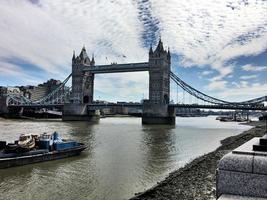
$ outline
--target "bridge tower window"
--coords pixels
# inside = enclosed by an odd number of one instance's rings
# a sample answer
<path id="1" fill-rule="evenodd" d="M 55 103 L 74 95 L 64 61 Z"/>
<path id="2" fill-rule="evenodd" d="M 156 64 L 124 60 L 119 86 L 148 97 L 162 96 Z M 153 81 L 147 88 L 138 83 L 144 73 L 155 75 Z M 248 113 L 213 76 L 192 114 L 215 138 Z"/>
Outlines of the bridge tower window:
<path id="1" fill-rule="evenodd" d="M 83 103 L 89 103 L 89 96 L 87 95 L 86 94 L 83 98 Z"/>
<path id="2" fill-rule="evenodd" d="M 169 98 L 167 94 L 165 94 L 164 97 L 164 102 L 165 104 L 169 104 Z"/>

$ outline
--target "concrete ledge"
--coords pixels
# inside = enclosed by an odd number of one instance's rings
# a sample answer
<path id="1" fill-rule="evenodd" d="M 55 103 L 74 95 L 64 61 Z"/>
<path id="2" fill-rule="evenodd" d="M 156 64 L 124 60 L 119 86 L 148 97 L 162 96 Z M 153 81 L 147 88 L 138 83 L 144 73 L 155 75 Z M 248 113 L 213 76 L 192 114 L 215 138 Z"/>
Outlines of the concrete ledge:
<path id="1" fill-rule="evenodd" d="M 240 172 L 245 172 L 252 173 L 253 171 L 253 156 L 238 154 L 236 154 L 230 153 L 226 155 L 219 161 L 218 168 L 220 170 L 224 170 Z"/>
<path id="2" fill-rule="evenodd" d="M 261 151 L 257 151 L 253 150 L 253 145 L 259 144 L 260 138 L 254 138 L 226 155 L 219 161 L 218 168 L 216 172 L 217 180 L 216 189 L 216 193 L 217 198 L 224 194 L 227 194 L 252 197 L 255 197 L 251 199 L 263 198 L 267 198 L 267 152 Z"/>
<path id="3" fill-rule="evenodd" d="M 266 198 L 261 198 L 249 197 L 245 196 L 233 195 L 223 195 L 217 200 L 266 200 Z"/>
<path id="4" fill-rule="evenodd" d="M 259 144 L 259 140 L 260 138 L 258 137 L 256 137 L 252 139 L 239 147 L 232 151 L 235 154 L 250 155 L 255 156 L 253 155 L 262 156 L 267 156 L 267 152 L 259 151 L 254 151 L 253 149 L 253 145 L 257 145 Z"/>
<path id="5" fill-rule="evenodd" d="M 244 196 L 256 197 L 267 198 L 267 175 L 248 173 L 239 172 L 222 170 L 218 170 L 217 173 L 217 184 L 216 186 L 217 196 L 221 196 L 223 194 L 232 194 Z"/>
<path id="6" fill-rule="evenodd" d="M 265 156 L 254 156 L 253 171 L 255 173 L 259 174 L 263 174 L 267 175 L 267 157 Z"/>

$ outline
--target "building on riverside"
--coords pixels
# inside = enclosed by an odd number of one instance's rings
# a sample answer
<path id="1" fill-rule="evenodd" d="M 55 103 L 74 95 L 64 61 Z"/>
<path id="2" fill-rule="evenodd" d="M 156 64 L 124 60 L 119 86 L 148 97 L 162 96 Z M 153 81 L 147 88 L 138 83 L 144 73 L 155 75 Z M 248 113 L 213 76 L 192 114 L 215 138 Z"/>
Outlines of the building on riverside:
<path id="1" fill-rule="evenodd" d="M 58 87 L 61 83 L 61 81 L 53 79 L 48 80 L 48 81 L 38 85 L 39 86 L 21 86 L 20 89 L 22 93 L 22 95 L 33 101 L 39 100 L 40 99 L 50 93 Z M 62 91 L 63 93 L 63 90 Z"/>
<path id="2" fill-rule="evenodd" d="M 20 87 L 14 87 L 6 86 L 8 87 L 2 86 L 0 86 L 0 95 L 11 94 L 20 94 L 21 92 L 19 88 Z"/>
<path id="3" fill-rule="evenodd" d="M 25 96 L 27 98 L 33 101 L 39 100 L 40 99 L 50 93 L 58 87 L 60 86 L 61 82 L 61 81 L 53 79 L 48 80 L 48 81 L 38 85 L 39 86 L 30 86 L 32 85 L 24 86 L 18 86 L 12 87 L 6 86 L 8 87 L 2 86 L 0 86 L 0 95 L 12 94 Z M 64 89 L 64 87 L 62 90 L 62 94 Z"/>

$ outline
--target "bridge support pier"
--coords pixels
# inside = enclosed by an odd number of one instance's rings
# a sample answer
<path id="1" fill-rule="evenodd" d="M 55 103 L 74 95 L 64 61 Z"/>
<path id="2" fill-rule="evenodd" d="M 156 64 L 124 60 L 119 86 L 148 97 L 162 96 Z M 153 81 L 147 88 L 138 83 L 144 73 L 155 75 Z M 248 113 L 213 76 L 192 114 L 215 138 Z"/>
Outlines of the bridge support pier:
<path id="1" fill-rule="evenodd" d="M 167 104 L 158 104 L 147 102 L 145 101 L 143 105 L 143 111 L 142 120 L 142 124 L 160 124 L 175 125 L 175 116 L 176 118 L 175 112 L 175 108 L 173 107 L 171 107 Z"/>
<path id="2" fill-rule="evenodd" d="M 65 121 L 83 121 L 98 122 L 100 118 L 100 114 L 99 110 L 89 111 L 87 109 L 87 105 L 85 104 L 75 104 L 69 103 L 71 104 L 64 104 L 62 116 L 62 120 Z"/>

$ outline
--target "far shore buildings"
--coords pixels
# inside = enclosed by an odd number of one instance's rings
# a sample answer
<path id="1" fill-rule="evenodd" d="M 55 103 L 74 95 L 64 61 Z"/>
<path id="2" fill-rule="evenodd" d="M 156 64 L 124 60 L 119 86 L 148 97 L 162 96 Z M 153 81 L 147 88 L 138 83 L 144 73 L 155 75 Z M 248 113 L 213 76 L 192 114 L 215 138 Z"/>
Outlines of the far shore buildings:
<path id="1" fill-rule="evenodd" d="M 11 94 L 20 95 L 18 94 L 25 96 L 25 97 L 30 99 L 33 101 L 40 99 L 48 94 L 57 88 L 61 83 L 61 81 L 53 79 L 48 80 L 48 81 L 38 85 L 39 86 L 30 86 L 32 85 L 24 86 L 16 86 L 12 87 L 8 86 L 6 87 L 4 86 L 0 86 L 0 95 Z"/>

